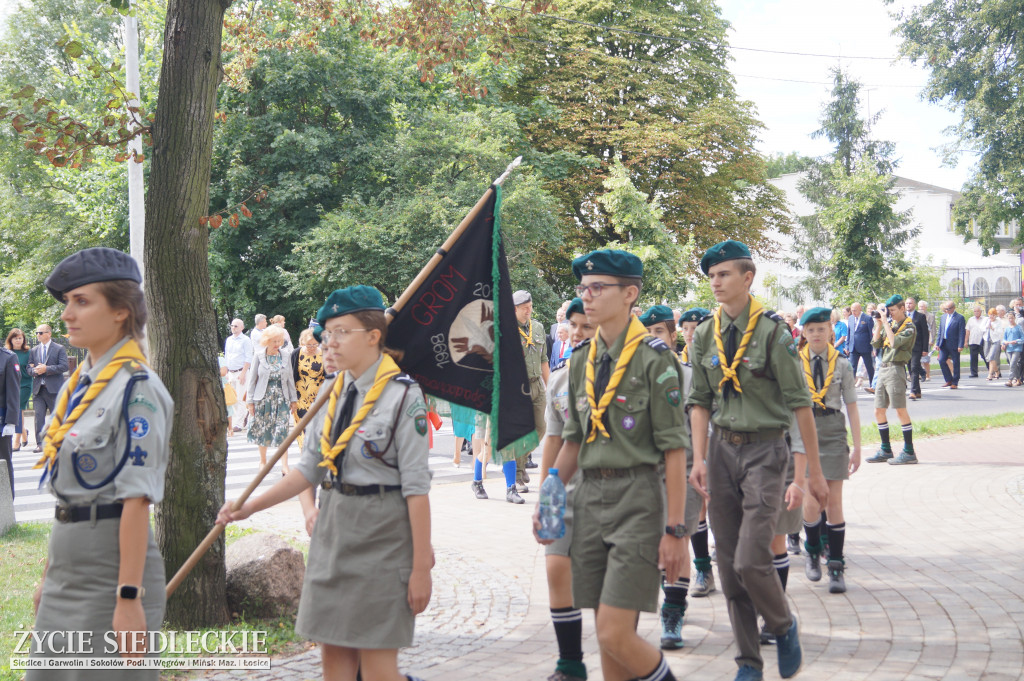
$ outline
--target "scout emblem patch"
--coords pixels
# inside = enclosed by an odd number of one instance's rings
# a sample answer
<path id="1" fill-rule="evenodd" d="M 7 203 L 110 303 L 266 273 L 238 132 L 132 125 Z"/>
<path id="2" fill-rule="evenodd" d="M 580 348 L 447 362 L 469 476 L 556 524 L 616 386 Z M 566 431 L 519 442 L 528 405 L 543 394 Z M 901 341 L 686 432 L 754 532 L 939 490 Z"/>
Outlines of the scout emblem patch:
<path id="1" fill-rule="evenodd" d="M 143 466 L 145 458 L 148 456 L 148 452 L 141 449 L 141 447 L 137 445 L 133 451 L 128 455 L 132 460 L 132 466 Z"/>
<path id="2" fill-rule="evenodd" d="M 153 403 L 149 401 L 140 393 L 133 396 L 128 405 L 129 408 L 137 405 L 144 407 L 154 413 L 156 413 L 157 409 Z"/>
<path id="3" fill-rule="evenodd" d="M 98 418 L 102 417 L 105 412 L 105 408 L 98 408 L 96 412 L 96 417 Z"/>
<path id="4" fill-rule="evenodd" d="M 85 454 L 77 458 L 77 465 L 80 470 L 87 473 L 95 470 L 97 466 L 97 461 L 91 454 Z"/>
<path id="5" fill-rule="evenodd" d="M 666 391 L 666 396 L 668 401 L 670 405 L 674 406 L 678 406 L 681 400 L 680 389 L 673 388 Z"/>
<path id="6" fill-rule="evenodd" d="M 628 415 L 623 418 L 621 422 L 622 426 L 625 430 L 632 430 L 636 426 L 636 422 L 634 417 Z"/>
<path id="7" fill-rule="evenodd" d="M 791 356 L 796 357 L 798 353 L 796 342 L 792 337 L 786 338 L 788 337 L 784 336 L 780 338 L 780 343 L 786 345 L 787 353 L 788 351 Z"/>
<path id="8" fill-rule="evenodd" d="M 422 436 L 427 433 L 427 420 L 426 415 L 420 415 L 415 418 L 415 428 L 418 434 Z"/>
<path id="9" fill-rule="evenodd" d="M 576 407 L 578 411 L 583 411 L 588 405 L 588 400 L 585 395 L 578 398 L 576 402 Z"/>
<path id="10" fill-rule="evenodd" d="M 137 416 L 128 421 L 132 439 L 140 439 L 146 437 L 150 429 L 148 420 L 141 416 Z"/>
<path id="11" fill-rule="evenodd" d="M 379 447 L 373 442 L 364 442 L 362 449 L 362 454 L 364 458 L 368 459 L 375 458 L 375 454 L 379 453 Z"/>

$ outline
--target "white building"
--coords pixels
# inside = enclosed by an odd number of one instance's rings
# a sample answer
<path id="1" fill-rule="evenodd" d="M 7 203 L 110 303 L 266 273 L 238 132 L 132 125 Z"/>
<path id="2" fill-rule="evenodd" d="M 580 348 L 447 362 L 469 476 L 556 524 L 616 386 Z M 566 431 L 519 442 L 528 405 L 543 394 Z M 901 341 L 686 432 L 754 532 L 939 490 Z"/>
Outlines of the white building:
<path id="1" fill-rule="evenodd" d="M 897 176 L 896 187 L 900 197 L 896 205 L 898 211 L 911 211 L 911 225 L 919 230 L 908 249 L 917 261 L 943 268 L 941 282 L 952 298 L 958 296 L 991 305 L 1008 302 L 1011 298 L 1021 295 L 1021 257 L 1011 245 L 1018 228 L 1016 223 L 1002 227 L 997 239 L 1002 249 L 999 254 L 983 256 L 977 242 L 964 243 L 963 238 L 954 232 L 952 213 L 953 205 L 961 197 L 959 192 Z M 769 294 L 764 280 L 767 275 L 775 277 L 782 286 L 789 286 L 805 276 L 780 262 L 788 256 L 792 243 L 791 237 L 775 233 L 772 237 L 779 243 L 779 250 L 774 261 L 759 263 L 755 289 L 762 297 Z M 805 173 L 790 173 L 768 181 L 785 192 L 792 214 L 798 218 L 815 214 L 814 208 L 798 190 L 798 185 Z M 793 309 L 797 302 L 784 299 L 773 301 L 780 309 Z M 805 303 L 827 303 L 823 301 L 798 301 Z"/>

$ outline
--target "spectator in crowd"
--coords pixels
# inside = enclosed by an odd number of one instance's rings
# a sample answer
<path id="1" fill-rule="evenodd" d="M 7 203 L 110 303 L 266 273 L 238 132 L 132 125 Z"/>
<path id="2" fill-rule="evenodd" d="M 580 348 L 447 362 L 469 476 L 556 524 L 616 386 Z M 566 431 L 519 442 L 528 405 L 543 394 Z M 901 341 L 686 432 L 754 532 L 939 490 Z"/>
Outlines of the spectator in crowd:
<path id="1" fill-rule="evenodd" d="M 874 366 L 872 356 L 871 338 L 874 324 L 870 314 L 874 306 L 869 304 L 869 313 L 862 313 L 862 308 L 860 302 L 856 302 L 851 305 L 851 314 L 847 321 L 849 329 L 849 355 L 852 366 L 856 375 L 860 361 L 864 364 L 869 381 L 874 377 Z"/>
<path id="2" fill-rule="evenodd" d="M 323 357 L 320 346 L 315 337 L 312 329 L 306 328 L 300 333 L 298 350 L 291 353 L 292 374 L 298 399 L 295 411 L 295 418 L 296 422 L 303 418 L 314 402 L 322 384 L 326 377 Z M 301 451 L 303 444 L 303 433 L 297 437 L 297 445 Z"/>
<path id="3" fill-rule="evenodd" d="M 847 342 L 849 334 L 848 324 L 840 318 L 840 311 L 833 309 L 831 313 L 831 321 L 833 328 L 834 339 L 833 344 L 842 357 L 848 357 Z"/>
<path id="4" fill-rule="evenodd" d="M 939 351 L 939 364 L 945 380 L 944 387 L 957 390 L 960 377 L 960 354 L 963 350 L 966 338 L 966 322 L 963 316 L 957 312 L 953 301 L 949 300 L 944 302 L 941 307 L 943 314 L 938 324 L 936 346 Z"/>
<path id="5" fill-rule="evenodd" d="M 966 328 L 967 342 L 970 354 L 970 378 L 977 378 L 979 360 L 984 354 L 984 340 L 987 321 L 983 314 L 984 310 L 981 305 L 975 304 L 973 310 L 973 316 L 966 323 Z"/>
<path id="6" fill-rule="evenodd" d="M 799 335 L 799 331 L 797 328 L 795 315 L 792 313 L 784 313 L 783 318 L 788 328 L 790 334 L 793 338 L 797 338 Z"/>
<path id="7" fill-rule="evenodd" d="M 805 306 L 801 304 L 797 306 L 796 310 L 793 316 L 794 318 L 794 322 L 793 327 L 797 330 L 797 334 L 793 337 L 799 340 L 802 329 L 802 325 L 800 321 L 805 311 Z"/>
<path id="8" fill-rule="evenodd" d="M 556 321 L 550 325 L 546 338 L 547 350 L 548 358 L 553 357 L 553 349 L 558 339 L 558 327 L 562 324 L 566 322 L 566 311 L 571 301 L 564 301 L 556 312 Z"/>
<path id="9" fill-rule="evenodd" d="M 284 315 L 276 315 L 271 319 L 271 323 L 279 327 L 284 331 L 285 342 L 283 349 L 291 354 L 295 348 L 291 340 L 290 335 L 285 326 L 286 321 Z"/>
<path id="10" fill-rule="evenodd" d="M 991 381 L 1001 378 L 1000 360 L 1003 337 L 1004 321 L 998 314 L 997 308 L 990 308 L 984 324 L 984 355 L 988 368 L 987 380 Z"/>
<path id="11" fill-rule="evenodd" d="M 1010 380 L 1005 383 L 1008 388 L 1021 385 L 1020 371 L 1021 353 L 1024 348 L 1024 328 L 1016 324 L 1014 313 L 1008 312 L 1004 318 L 1005 322 L 1003 333 L 1002 349 L 1006 352 L 1010 368 L 1009 367 Z"/>
<path id="12" fill-rule="evenodd" d="M 905 303 L 906 316 L 910 318 L 916 330 L 915 339 L 911 356 L 907 364 L 907 368 L 911 382 L 910 398 L 916 400 L 922 397 L 920 385 L 924 370 L 920 359 L 928 357 L 930 350 L 930 340 L 927 327 L 926 317 L 918 311 L 916 300 L 912 298 L 908 298 Z"/>
<path id="13" fill-rule="evenodd" d="M 281 350 L 285 339 L 284 330 L 277 326 L 269 326 L 262 332 L 260 339 L 260 349 L 255 352 L 246 387 L 246 401 L 251 420 L 247 437 L 248 442 L 258 445 L 261 467 L 266 464 L 266 453 L 269 446 L 277 447 L 283 442 L 288 433 L 290 413 L 297 408 L 297 397 L 295 384 L 290 364 L 290 354 Z M 282 475 L 286 475 L 289 470 L 287 452 L 282 459 Z"/>
<path id="14" fill-rule="evenodd" d="M 254 348 L 261 347 L 259 343 L 261 335 L 268 325 L 267 317 L 263 314 L 256 314 L 254 320 L 255 325 L 250 333 L 250 337 Z"/>
<path id="15" fill-rule="evenodd" d="M 925 371 L 925 381 L 930 380 L 930 371 L 931 365 L 930 354 L 930 350 L 935 344 L 936 321 L 934 313 L 930 312 L 928 304 L 925 300 L 918 301 L 918 311 L 925 315 L 928 331 L 929 347 L 929 354 L 922 356 L 922 365 Z"/>
<path id="16" fill-rule="evenodd" d="M 244 400 L 245 390 L 248 374 L 253 358 L 253 344 L 249 337 L 244 334 L 244 324 L 241 319 L 233 319 L 230 326 L 231 334 L 225 341 L 224 356 L 228 383 L 236 393 L 236 403 L 229 409 L 229 429 L 231 433 L 241 432 L 247 420 L 247 413 Z"/>
<path id="17" fill-rule="evenodd" d="M 65 380 L 64 373 L 68 371 L 69 365 L 66 351 L 63 346 L 52 341 L 52 330 L 49 324 L 41 324 L 36 330 L 38 345 L 31 350 L 29 368 L 33 378 L 32 392 L 34 405 L 34 425 L 36 433 L 36 445 L 34 452 L 38 453 L 43 451 L 42 447 L 47 412 L 53 412 L 59 391 Z"/>
<path id="18" fill-rule="evenodd" d="M 556 339 L 553 346 L 549 361 L 549 366 L 553 370 L 568 358 L 572 351 L 572 345 L 569 338 L 569 327 L 567 323 L 563 323 L 558 325 L 556 332 Z"/>
<path id="19" fill-rule="evenodd" d="M 449 403 L 455 441 L 455 448 L 452 463 L 455 468 L 460 468 L 462 454 L 472 455 L 472 440 L 475 434 L 475 410 L 455 403 Z"/>
<path id="20" fill-rule="evenodd" d="M 19 451 L 22 445 L 28 445 L 28 431 L 22 414 L 27 408 L 31 393 L 33 379 L 29 371 L 29 363 L 30 353 L 24 333 L 20 328 L 13 328 L 6 337 L 5 344 L 17 357 L 19 367 L 20 379 L 19 406 L 20 406 L 17 430 L 12 447 L 13 451 Z"/>

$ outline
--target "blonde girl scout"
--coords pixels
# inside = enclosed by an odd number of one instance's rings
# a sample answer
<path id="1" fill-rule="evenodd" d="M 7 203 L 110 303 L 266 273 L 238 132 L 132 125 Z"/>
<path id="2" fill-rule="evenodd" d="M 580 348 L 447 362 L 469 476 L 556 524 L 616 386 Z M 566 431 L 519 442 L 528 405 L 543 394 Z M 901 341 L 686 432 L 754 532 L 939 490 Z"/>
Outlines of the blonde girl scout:
<path id="1" fill-rule="evenodd" d="M 299 463 L 267 492 L 246 502 L 237 512 L 226 502 L 218 517 L 219 524 L 239 520 L 320 485 L 321 506 L 312 529 L 309 555 L 295 629 L 301 635 L 321 643 L 324 680 L 354 681 L 360 668 L 363 681 L 406 681 L 397 666 L 398 649 L 412 645 L 415 616 L 425 609 L 430 599 L 433 556 L 430 544 L 430 527 L 427 410 L 420 387 L 400 370 L 385 344 L 387 328 L 383 300 L 376 288 L 355 286 L 333 291 L 317 314 L 324 346 L 341 375 L 335 383 L 325 382 L 320 391 L 331 390 L 330 400 L 309 425 Z"/>

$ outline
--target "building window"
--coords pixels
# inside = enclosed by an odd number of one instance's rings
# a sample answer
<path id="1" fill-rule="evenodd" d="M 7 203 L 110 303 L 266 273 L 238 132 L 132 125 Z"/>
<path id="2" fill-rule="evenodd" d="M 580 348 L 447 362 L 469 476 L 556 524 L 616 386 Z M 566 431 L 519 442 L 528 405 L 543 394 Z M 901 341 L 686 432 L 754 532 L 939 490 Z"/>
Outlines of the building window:
<path id="1" fill-rule="evenodd" d="M 955 279 L 950 282 L 948 287 L 950 294 L 954 297 L 963 298 L 965 295 L 965 283 L 960 279 Z"/>
<path id="2" fill-rule="evenodd" d="M 979 297 L 987 295 L 989 291 L 988 281 L 982 277 L 975 278 L 972 288 L 972 295 L 975 297 Z"/>
<path id="3" fill-rule="evenodd" d="M 1000 293 L 1004 293 L 1011 292 L 1012 290 L 1011 284 L 1009 279 L 1005 277 L 999 277 L 996 282 L 995 288 L 995 292 Z"/>

